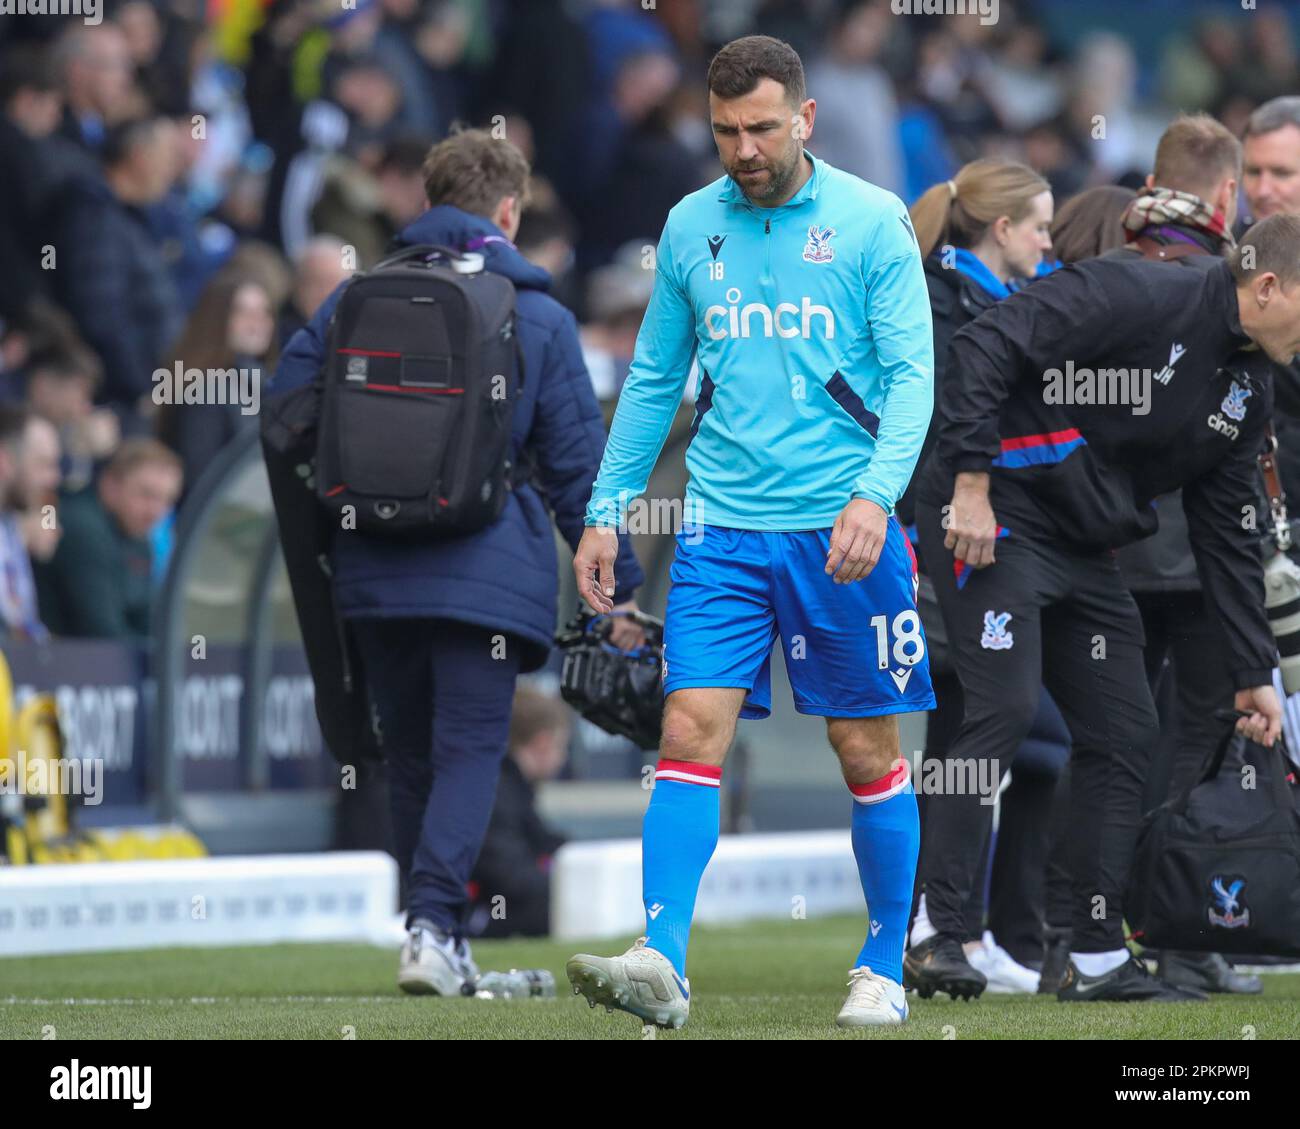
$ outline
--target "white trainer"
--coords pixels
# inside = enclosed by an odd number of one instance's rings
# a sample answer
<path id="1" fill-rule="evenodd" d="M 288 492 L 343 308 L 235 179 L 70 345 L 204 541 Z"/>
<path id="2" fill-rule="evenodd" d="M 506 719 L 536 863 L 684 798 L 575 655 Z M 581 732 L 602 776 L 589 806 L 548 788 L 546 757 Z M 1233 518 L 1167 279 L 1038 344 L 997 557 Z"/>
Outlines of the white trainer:
<path id="1" fill-rule="evenodd" d="M 670 960 L 657 950 L 646 947 L 646 937 L 641 937 L 620 957 L 606 958 L 585 954 L 577 954 L 567 962 L 566 972 L 576 994 L 582 994 L 593 1008 L 600 1004 L 605 1006 L 607 1012 L 619 1009 L 661 1027 L 681 1028 L 689 1017 L 690 995 L 689 981 L 678 976 Z"/>
<path id="2" fill-rule="evenodd" d="M 980 945 L 967 954 L 970 964 L 985 976 L 988 982 L 985 991 L 998 994 L 1037 994 L 1040 974 L 1016 961 L 1007 951 L 997 944 L 991 932 L 985 931 Z"/>
<path id="3" fill-rule="evenodd" d="M 902 984 L 875 973 L 869 967 L 861 966 L 851 970 L 849 974 L 849 994 L 835 1022 L 841 1027 L 854 1027 L 900 1025 L 908 1018 L 909 1011 Z"/>
<path id="4" fill-rule="evenodd" d="M 459 996 L 466 978 L 464 961 L 468 954 L 467 947 L 463 958 L 458 951 L 456 943 L 451 937 L 427 922 L 421 921 L 412 924 L 401 952 L 397 984 L 405 992 L 422 995 Z"/>

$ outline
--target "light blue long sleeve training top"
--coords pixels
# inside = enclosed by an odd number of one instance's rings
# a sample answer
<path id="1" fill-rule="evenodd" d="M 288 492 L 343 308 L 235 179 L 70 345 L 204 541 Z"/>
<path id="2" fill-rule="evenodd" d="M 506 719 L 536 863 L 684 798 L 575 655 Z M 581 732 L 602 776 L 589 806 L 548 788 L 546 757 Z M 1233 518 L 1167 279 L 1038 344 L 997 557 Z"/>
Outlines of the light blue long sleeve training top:
<path id="1" fill-rule="evenodd" d="M 922 447 L 933 405 L 933 351 L 930 309 L 919 250 L 907 211 L 896 196 L 810 156 L 814 171 L 792 200 L 773 209 L 753 205 L 727 175 L 683 199 L 670 213 L 658 246 L 655 283 L 586 516 L 588 525 L 622 525 L 630 502 L 644 490 L 678 407 L 694 354 L 699 358 L 699 394 L 686 461 L 690 476 L 685 513 L 693 522 L 741 529 L 787 531 L 830 527 L 850 498 L 868 498 L 890 513 L 906 487 Z"/>

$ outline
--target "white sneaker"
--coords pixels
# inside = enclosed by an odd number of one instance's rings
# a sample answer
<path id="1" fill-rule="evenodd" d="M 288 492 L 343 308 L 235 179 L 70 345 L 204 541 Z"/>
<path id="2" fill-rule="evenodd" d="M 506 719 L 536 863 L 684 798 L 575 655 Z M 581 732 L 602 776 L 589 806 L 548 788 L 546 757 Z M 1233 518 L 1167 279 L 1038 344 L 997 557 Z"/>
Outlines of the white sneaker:
<path id="1" fill-rule="evenodd" d="M 427 922 L 413 923 L 401 952 L 397 985 L 410 994 L 431 994 L 443 996 L 459 996 L 466 978 L 464 959 L 458 952 L 456 942 L 448 935 Z M 468 957 L 468 946 L 464 953 Z"/>
<path id="2" fill-rule="evenodd" d="M 577 954 L 567 962 L 566 972 L 576 994 L 584 995 L 592 1008 L 602 1003 L 608 1012 L 616 1008 L 662 1027 L 681 1028 L 689 1016 L 690 996 L 689 981 L 680 978 L 670 960 L 657 950 L 646 947 L 646 937 L 641 937 L 621 957 L 605 958 L 584 954 Z"/>
<path id="3" fill-rule="evenodd" d="M 985 976 L 988 982 L 985 991 L 998 994 L 1037 994 L 1040 974 L 1016 961 L 1007 951 L 997 944 L 991 932 L 985 931 L 981 944 L 968 954 L 969 963 Z"/>
<path id="4" fill-rule="evenodd" d="M 464 980 L 472 983 L 479 978 L 480 970 L 473 958 L 469 943 L 463 937 L 455 946 L 455 960 Z"/>
<path id="5" fill-rule="evenodd" d="M 850 970 L 848 983 L 850 992 L 836 1020 L 839 1027 L 854 1027 L 900 1025 L 908 1018 L 909 1011 L 902 984 L 875 973 L 868 967 L 862 966 Z"/>

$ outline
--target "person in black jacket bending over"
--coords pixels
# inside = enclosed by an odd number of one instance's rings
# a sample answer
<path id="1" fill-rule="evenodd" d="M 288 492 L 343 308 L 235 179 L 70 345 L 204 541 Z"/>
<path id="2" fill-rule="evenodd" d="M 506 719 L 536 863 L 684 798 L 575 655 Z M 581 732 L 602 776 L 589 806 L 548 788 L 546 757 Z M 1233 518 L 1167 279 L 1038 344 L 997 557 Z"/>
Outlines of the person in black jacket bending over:
<path id="1" fill-rule="evenodd" d="M 1159 731 L 1144 667 L 1142 622 L 1110 550 L 1153 533 L 1158 523 L 1151 499 L 1181 486 L 1191 540 L 1207 599 L 1221 621 L 1246 735 L 1271 746 L 1281 730 L 1281 707 L 1271 681 L 1277 653 L 1265 613 L 1258 535 L 1242 517 L 1256 502 L 1256 459 L 1273 400 L 1269 364 L 1249 344 L 1281 364 L 1300 352 L 1300 219 L 1278 216 L 1253 227 L 1230 258 L 1210 268 L 1110 256 L 1071 265 L 1001 302 L 953 336 L 937 454 L 921 480 L 917 509 L 918 530 L 965 693 L 965 713 L 951 756 L 1009 760 L 1033 720 L 1041 681 L 1061 709 L 1072 735 L 1071 869 L 1074 882 L 1072 955 L 1057 998 L 1068 1001 L 1205 998 L 1156 980 L 1125 949 L 1122 900 L 1136 843 L 1148 757 Z M 944 816 L 967 828 L 967 835 L 946 837 L 956 855 L 948 865 L 967 885 L 974 880 L 971 844 L 981 841 L 991 813 L 975 796 L 945 805 Z M 950 938 L 935 958 L 945 958 L 961 938 Z"/>

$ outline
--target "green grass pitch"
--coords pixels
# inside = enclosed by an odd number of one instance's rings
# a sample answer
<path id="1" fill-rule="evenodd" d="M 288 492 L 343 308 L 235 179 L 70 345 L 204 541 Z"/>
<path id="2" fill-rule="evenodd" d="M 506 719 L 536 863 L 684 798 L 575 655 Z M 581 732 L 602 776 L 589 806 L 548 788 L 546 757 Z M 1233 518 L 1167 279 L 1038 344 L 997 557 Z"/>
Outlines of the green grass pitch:
<path id="1" fill-rule="evenodd" d="M 403 996 L 395 986 L 397 951 L 358 945 L 288 945 L 0 959 L 0 1039 L 121 1039 L 493 1039 L 639 1039 L 643 1028 L 632 1016 L 591 1008 L 571 993 L 562 971 L 567 957 L 580 950 L 612 955 L 626 947 L 622 941 L 584 944 L 520 941 L 475 944 L 475 956 L 481 968 L 539 967 L 553 971 L 560 995 L 551 1001 L 487 1001 Z M 1294 1039 L 1300 1036 L 1300 975 L 1267 975 L 1263 997 L 1214 998 L 1208 1003 L 1173 1005 L 1128 1004 L 1063 1005 L 1048 997 L 987 996 L 975 1002 L 909 998 L 912 1018 L 901 1029 L 839 1032 L 833 1022 L 846 990 L 846 972 L 861 943 L 861 924 L 852 917 L 695 929 L 691 947 L 692 1016 L 682 1032 L 657 1031 L 658 1039 L 992 1039 L 1005 1038 L 1062 1039 Z"/>

